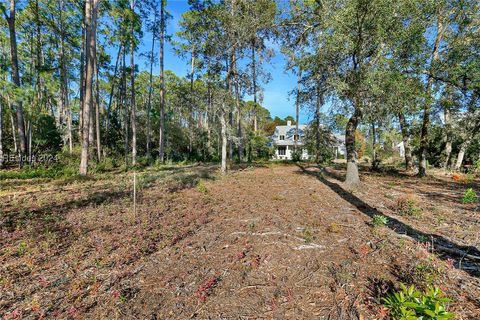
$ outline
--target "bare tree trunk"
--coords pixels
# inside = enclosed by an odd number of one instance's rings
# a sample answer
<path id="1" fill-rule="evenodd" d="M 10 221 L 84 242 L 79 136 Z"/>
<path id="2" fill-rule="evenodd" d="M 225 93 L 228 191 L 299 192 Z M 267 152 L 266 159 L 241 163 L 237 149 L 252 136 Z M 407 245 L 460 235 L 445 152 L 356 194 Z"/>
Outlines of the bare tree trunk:
<path id="1" fill-rule="evenodd" d="M 21 86 L 18 61 L 17 51 L 16 30 L 15 25 L 16 11 L 16 7 L 15 0 L 10 0 L 10 15 L 7 19 L 8 23 L 10 39 L 11 69 L 12 75 L 12 79 L 14 84 L 17 88 Z M 23 164 L 23 155 L 25 155 L 27 150 L 26 141 L 26 137 L 24 117 L 23 107 L 21 101 L 15 101 L 14 106 L 16 110 L 17 120 L 18 137 L 19 141 L 20 149 L 19 165 L 22 166 Z"/>
<path id="2" fill-rule="evenodd" d="M 321 146 L 320 147 L 321 138 L 320 117 L 320 112 L 321 106 L 323 103 L 323 96 L 320 88 L 320 84 L 318 80 L 317 83 L 316 87 L 317 86 L 316 90 L 317 92 L 316 103 L 315 114 L 316 136 L 315 140 L 316 146 L 316 155 L 315 160 L 318 164 L 321 160 L 320 152 Z"/>
<path id="3" fill-rule="evenodd" d="M 459 152 L 457 158 L 455 166 L 455 170 L 460 170 L 463 163 L 464 158 L 465 154 L 467 148 L 470 143 L 470 139 L 466 140 L 461 144 Z"/>
<path id="4" fill-rule="evenodd" d="M 86 44 L 86 14 L 87 16 L 86 8 L 86 4 L 87 0 L 84 6 L 83 5 L 82 24 L 81 42 L 80 61 L 80 80 L 79 84 L 80 90 L 79 94 L 80 98 L 79 97 L 80 102 L 79 123 L 79 136 L 81 141 L 83 133 L 84 110 L 83 109 L 84 105 L 85 85 L 86 87 L 85 80 L 85 73 L 86 57 L 87 57 L 85 53 L 86 49 L 85 50 Z"/>
<path id="5" fill-rule="evenodd" d="M 125 47 L 122 55 L 123 61 L 122 83 L 121 96 L 121 102 L 123 109 L 123 115 L 124 145 L 124 154 L 125 166 L 127 167 L 129 163 L 128 154 L 129 156 L 129 111 L 127 101 L 127 85 L 126 62 L 126 53 L 127 49 Z"/>
<path id="6" fill-rule="evenodd" d="M 227 127 L 225 117 L 225 104 L 223 101 L 222 106 L 222 107 L 220 111 L 221 133 L 222 142 L 221 145 L 221 173 L 226 175 L 227 171 Z"/>
<path id="7" fill-rule="evenodd" d="M 347 123 L 346 130 L 345 140 L 347 156 L 347 170 L 345 184 L 352 186 L 358 185 L 360 182 L 358 170 L 357 157 L 357 153 L 355 149 L 355 134 L 358 124 L 361 119 L 362 115 L 358 105 L 358 101 L 357 100 L 354 113 Z"/>
<path id="8" fill-rule="evenodd" d="M 452 133 L 452 126 L 451 111 L 449 106 L 445 106 L 444 109 L 444 119 L 445 123 L 444 127 L 445 141 L 446 145 L 445 146 L 445 157 L 446 155 L 445 161 L 443 165 L 444 169 L 446 169 L 450 168 L 451 159 L 452 147 L 452 142 L 453 138 Z"/>
<path id="9" fill-rule="evenodd" d="M 132 14 L 131 29 L 130 57 L 131 73 L 131 115 L 132 137 L 132 164 L 136 166 L 137 148 L 137 141 L 136 120 L 136 112 L 135 89 L 135 72 L 134 53 L 135 49 L 134 36 L 134 22 L 135 16 L 134 18 L 135 1 L 131 0 L 131 10 Z"/>
<path id="10" fill-rule="evenodd" d="M 188 122 L 189 136 L 189 153 L 191 154 L 193 150 L 193 130 L 194 124 L 193 126 L 194 121 L 193 116 L 194 92 L 194 84 L 195 62 L 195 46 L 192 47 L 191 60 L 190 85 L 190 94 L 189 101 L 190 99 L 189 108 Z"/>
<path id="11" fill-rule="evenodd" d="M 99 75 L 99 67 L 98 58 L 96 57 L 94 65 L 95 81 L 95 124 L 96 144 L 96 148 L 97 160 L 100 161 L 101 159 L 101 143 L 100 120 L 100 98 Z"/>
<path id="12" fill-rule="evenodd" d="M 256 52 L 255 47 L 256 43 L 254 38 L 252 41 L 252 72 L 253 88 L 254 108 L 253 113 L 254 111 L 254 132 L 257 133 L 258 129 L 258 125 L 257 104 L 257 85 L 256 64 Z M 298 133 L 298 125 L 297 127 L 297 135 Z"/>
<path id="13" fill-rule="evenodd" d="M 428 146 L 428 128 L 430 121 L 430 110 L 433 103 L 432 91 L 433 81 L 433 64 L 438 60 L 439 56 L 439 47 L 443 37 L 444 28 L 442 23 L 440 19 L 440 12 L 437 16 L 437 33 L 432 54 L 432 59 L 430 67 L 428 71 L 429 74 L 425 91 L 426 93 L 426 101 L 424 107 L 423 118 L 420 138 L 419 159 L 419 169 L 418 176 L 423 177 L 426 175 L 427 163 L 426 155 Z"/>
<path id="14" fill-rule="evenodd" d="M 161 4 L 160 15 L 161 19 L 160 28 L 160 57 L 160 117 L 159 140 L 159 158 L 160 162 L 164 163 L 165 143 L 165 90 L 164 67 L 164 56 L 165 34 L 166 25 L 165 16 L 165 0 L 161 0 Z"/>
<path id="15" fill-rule="evenodd" d="M 10 119 L 11 125 L 12 135 L 14 146 L 14 150 L 15 154 L 18 154 L 17 132 L 17 130 L 15 126 L 15 122 L 13 114 L 14 114 L 14 110 L 13 109 L 8 96 L 7 97 L 7 104 L 9 105 L 10 113 Z"/>
<path id="16" fill-rule="evenodd" d="M 68 117 L 67 121 L 68 131 L 69 149 L 69 153 L 72 154 L 73 152 L 73 135 L 72 120 L 73 122 L 72 115 L 72 111 L 70 107 L 68 89 L 68 79 L 69 78 L 65 77 L 65 88 L 67 88 L 65 97 L 66 109 L 68 114 L 67 117 Z"/>
<path id="17" fill-rule="evenodd" d="M 238 76 L 236 58 L 237 60 L 237 53 L 235 48 L 233 58 L 231 66 L 232 68 L 234 80 L 234 84 L 235 100 L 237 112 L 237 128 L 238 150 L 238 159 L 240 162 L 243 161 L 243 140 L 242 125 L 241 118 L 242 120 L 241 109 L 241 104 L 239 92 L 239 81 Z"/>
<path id="18" fill-rule="evenodd" d="M 157 20 L 157 14 L 154 14 L 154 20 L 152 34 L 152 43 L 150 55 L 150 61 L 149 84 L 148 98 L 147 107 L 147 126 L 146 130 L 147 132 L 146 136 L 147 140 L 146 145 L 147 157 L 150 158 L 151 131 L 151 102 L 153 91 L 153 68 L 154 60 L 155 38 L 156 40 L 155 32 L 155 28 Z"/>
<path id="19" fill-rule="evenodd" d="M 28 122 L 28 141 L 27 145 L 28 149 L 28 160 L 29 166 L 32 166 L 32 158 L 33 160 L 32 153 L 32 141 L 33 137 L 32 128 L 33 124 L 31 118 Z"/>
<path id="20" fill-rule="evenodd" d="M 372 164 L 371 169 L 374 170 L 378 170 L 379 166 L 379 162 L 377 154 L 377 135 L 376 130 L 375 121 L 372 121 L 371 123 L 372 135 L 372 147 L 373 151 L 372 160 Z"/>
<path id="21" fill-rule="evenodd" d="M 294 139 L 295 151 L 296 152 L 298 151 L 297 148 L 299 138 L 299 122 L 300 102 L 301 81 L 301 77 L 302 72 L 300 67 L 298 67 L 297 76 L 297 87 L 296 98 L 296 102 L 295 127 L 295 134 L 298 138 Z"/>
<path id="22" fill-rule="evenodd" d="M 97 15 L 98 0 L 87 0 L 86 5 L 86 39 L 87 37 L 86 46 L 86 52 L 87 58 L 85 86 L 85 96 L 83 108 L 84 114 L 84 121 L 82 131 L 82 145 L 80 169 L 80 175 L 87 175 L 88 171 L 89 149 L 89 136 L 92 101 L 93 101 L 92 92 L 92 88 L 94 65 L 96 54 L 95 48 L 96 38 L 96 29 L 95 31 Z"/>
<path id="23" fill-rule="evenodd" d="M 409 172 L 413 170 L 413 166 L 412 155 L 410 144 L 410 137 L 409 133 L 408 128 L 404 114 L 401 112 L 399 112 L 398 115 L 402 136 L 402 140 L 404 148 L 404 152 L 405 162 L 406 171 Z"/>

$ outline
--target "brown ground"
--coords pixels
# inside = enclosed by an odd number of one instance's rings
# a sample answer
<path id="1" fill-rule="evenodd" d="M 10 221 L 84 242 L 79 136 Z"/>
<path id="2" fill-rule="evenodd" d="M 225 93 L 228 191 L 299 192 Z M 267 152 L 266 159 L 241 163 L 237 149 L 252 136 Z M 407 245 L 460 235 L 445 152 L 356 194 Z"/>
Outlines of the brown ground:
<path id="1" fill-rule="evenodd" d="M 429 283 L 439 285 L 454 301 L 449 305 L 459 319 L 480 319 L 480 262 L 453 254 L 446 256 L 442 252 L 430 253 L 425 243 L 478 256 L 480 243 L 480 214 L 477 206 L 460 204 L 465 185 L 446 176 L 421 180 L 403 175 L 363 173 L 361 188 L 347 192 L 339 180 L 343 171 L 291 165 L 271 165 L 238 170 L 223 178 L 216 174 L 216 166 L 176 167 L 138 173 L 139 185 L 137 211 L 133 210 L 131 191 L 132 174 L 103 175 L 91 180 L 56 181 L 40 180 L 0 182 L 0 317 L 34 319 L 42 318 L 137 319 L 255 319 L 259 318 L 292 319 L 379 319 L 380 298 L 401 282 L 414 283 L 421 288 Z M 422 213 L 417 217 L 400 215 L 398 208 L 405 197 L 414 197 Z M 387 226 L 373 228 L 371 221 L 374 214 L 390 216 Z"/>

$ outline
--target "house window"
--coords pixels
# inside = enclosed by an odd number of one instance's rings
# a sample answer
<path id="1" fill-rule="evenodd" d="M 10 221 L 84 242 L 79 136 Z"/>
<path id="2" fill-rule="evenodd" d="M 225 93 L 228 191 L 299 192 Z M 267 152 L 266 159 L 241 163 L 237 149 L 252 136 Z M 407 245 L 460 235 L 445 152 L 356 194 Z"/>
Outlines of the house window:
<path id="1" fill-rule="evenodd" d="M 285 140 L 285 136 L 284 135 L 280 135 L 279 138 L 279 140 Z"/>
<path id="2" fill-rule="evenodd" d="M 278 154 L 279 156 L 283 156 L 286 155 L 286 147 L 284 146 L 279 146 L 278 149 Z"/>
<path id="3" fill-rule="evenodd" d="M 294 134 L 296 135 L 294 135 L 294 140 L 297 141 L 299 140 L 299 135 Z"/>

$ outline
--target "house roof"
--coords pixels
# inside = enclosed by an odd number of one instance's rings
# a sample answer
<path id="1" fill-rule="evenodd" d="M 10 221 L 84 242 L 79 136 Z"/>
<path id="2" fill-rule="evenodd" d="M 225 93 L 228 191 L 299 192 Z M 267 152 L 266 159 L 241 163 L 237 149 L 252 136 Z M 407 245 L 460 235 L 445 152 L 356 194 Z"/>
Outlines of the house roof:
<path id="1" fill-rule="evenodd" d="M 292 135 L 296 128 L 296 126 L 294 125 L 289 125 L 291 126 L 285 125 L 281 125 L 283 126 L 276 126 L 275 133 L 277 135 L 284 135 L 290 132 L 292 129 Z M 298 128 L 302 131 L 306 130 L 307 126 L 308 125 L 299 125 Z"/>

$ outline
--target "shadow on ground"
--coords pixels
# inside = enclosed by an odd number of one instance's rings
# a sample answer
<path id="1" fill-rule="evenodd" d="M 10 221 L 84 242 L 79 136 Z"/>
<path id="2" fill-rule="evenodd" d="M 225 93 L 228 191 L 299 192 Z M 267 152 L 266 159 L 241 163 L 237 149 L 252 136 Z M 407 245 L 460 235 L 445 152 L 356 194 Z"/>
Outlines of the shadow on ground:
<path id="1" fill-rule="evenodd" d="M 393 217 L 386 215 L 382 212 L 368 204 L 358 197 L 342 188 L 342 186 L 334 182 L 328 180 L 318 171 L 309 171 L 307 167 L 297 164 L 301 171 L 300 173 L 314 177 L 328 187 L 343 199 L 353 205 L 361 212 L 371 218 L 376 215 L 384 216 L 388 218 L 387 227 L 399 234 L 407 235 L 419 243 L 425 242 L 426 239 L 434 243 L 434 247 L 439 246 L 446 248 L 443 251 L 450 249 L 449 253 L 464 258 L 467 254 L 476 256 L 480 256 L 480 251 L 476 247 L 459 245 L 448 239 L 440 235 L 422 232 L 404 223 Z M 472 261 L 471 264 L 464 263 L 461 269 L 476 277 L 480 277 L 480 263 L 476 263 Z M 335 179 L 340 179 L 340 174 L 323 171 Z M 446 261 L 447 256 L 441 255 L 440 258 Z M 457 255 L 452 251 L 458 251 Z M 459 268 L 458 264 L 454 265 Z M 471 268 L 467 268 L 469 264 Z M 464 253 L 463 257 L 461 253 Z"/>

